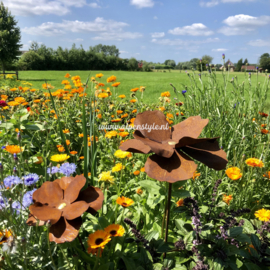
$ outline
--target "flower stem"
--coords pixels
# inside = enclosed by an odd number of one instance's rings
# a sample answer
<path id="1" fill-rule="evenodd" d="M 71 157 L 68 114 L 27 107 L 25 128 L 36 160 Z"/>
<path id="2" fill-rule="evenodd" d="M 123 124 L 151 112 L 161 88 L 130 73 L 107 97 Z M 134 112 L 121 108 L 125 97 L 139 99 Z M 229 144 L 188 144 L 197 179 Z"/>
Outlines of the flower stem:
<path id="1" fill-rule="evenodd" d="M 50 246 L 49 235 L 49 228 L 47 228 L 47 239 L 48 247 L 50 255 L 51 260 L 55 270 L 59 270 L 58 269 L 55 264 L 53 259 Z"/>
<path id="2" fill-rule="evenodd" d="M 167 200 L 166 215 L 166 221 L 165 236 L 165 242 L 169 241 L 168 240 L 168 230 L 170 215 L 170 205 L 171 197 L 172 187 L 172 183 L 169 183 L 168 194 Z"/>

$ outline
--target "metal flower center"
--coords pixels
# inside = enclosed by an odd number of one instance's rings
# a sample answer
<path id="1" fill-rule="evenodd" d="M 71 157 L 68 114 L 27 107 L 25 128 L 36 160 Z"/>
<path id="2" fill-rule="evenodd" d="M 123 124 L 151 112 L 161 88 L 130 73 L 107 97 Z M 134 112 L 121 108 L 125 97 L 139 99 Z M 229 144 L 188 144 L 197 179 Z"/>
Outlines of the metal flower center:
<path id="1" fill-rule="evenodd" d="M 95 241 L 96 246 L 97 245 L 100 245 L 103 241 L 103 239 L 101 238 L 97 238 Z"/>
<path id="2" fill-rule="evenodd" d="M 66 205 L 66 203 L 61 203 L 58 207 L 58 209 L 63 209 Z"/>
<path id="3" fill-rule="evenodd" d="M 168 144 L 171 145 L 176 145 L 178 143 L 174 141 L 169 141 Z"/>

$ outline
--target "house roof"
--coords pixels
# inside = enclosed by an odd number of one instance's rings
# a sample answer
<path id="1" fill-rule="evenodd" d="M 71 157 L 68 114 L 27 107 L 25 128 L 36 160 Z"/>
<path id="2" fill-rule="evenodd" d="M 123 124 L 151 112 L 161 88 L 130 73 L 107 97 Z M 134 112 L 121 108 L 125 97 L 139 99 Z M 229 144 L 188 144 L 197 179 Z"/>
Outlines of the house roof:
<path id="1" fill-rule="evenodd" d="M 241 69 L 254 70 L 256 69 L 256 66 L 249 66 L 243 65 L 241 68 Z"/>

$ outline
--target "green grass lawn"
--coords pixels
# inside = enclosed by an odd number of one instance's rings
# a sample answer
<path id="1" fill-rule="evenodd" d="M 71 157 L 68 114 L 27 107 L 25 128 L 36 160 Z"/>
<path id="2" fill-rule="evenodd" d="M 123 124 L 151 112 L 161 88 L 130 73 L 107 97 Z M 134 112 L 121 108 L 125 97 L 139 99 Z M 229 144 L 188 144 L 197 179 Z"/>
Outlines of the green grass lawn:
<path id="1" fill-rule="evenodd" d="M 130 90 L 136 87 L 145 86 L 146 88 L 144 95 L 144 101 L 147 103 L 157 102 L 161 92 L 169 91 L 173 94 L 173 90 L 169 83 L 172 83 L 179 91 L 184 89 L 185 85 L 190 86 L 190 79 L 184 71 L 172 70 L 174 71 L 158 72 L 141 72 L 119 71 L 19 71 L 19 79 L 33 84 L 33 88 L 41 88 L 43 83 L 46 81 L 55 87 L 55 90 L 64 88 L 61 81 L 67 79 L 63 76 L 68 72 L 73 76 L 78 75 L 81 77 L 82 82 L 86 82 L 88 76 L 95 76 L 95 74 L 100 73 L 105 74 L 102 78 L 97 80 L 105 83 L 107 78 L 112 75 L 117 76 L 117 82 L 122 82 L 117 91 L 118 94 L 125 94 L 128 98 L 131 94 Z M 229 83 L 228 84 L 227 90 L 229 94 L 233 91 L 233 87 L 230 81 L 233 77 L 237 76 L 238 84 L 241 84 L 245 80 L 248 87 L 248 74 L 240 72 L 226 74 L 226 79 Z M 222 73 L 218 70 L 217 77 L 218 84 L 222 87 L 224 84 Z M 252 74 L 251 81 L 254 88 L 257 81 L 257 74 Z M 264 74 L 258 74 L 258 80 L 262 85 L 265 79 Z M 210 82 L 206 76 L 202 75 L 202 80 L 205 86 Z M 199 78 L 198 76 L 199 72 L 196 72 L 196 78 L 198 86 L 200 86 Z M 248 95 L 247 91 L 244 95 Z M 188 72 L 192 74 L 192 71 Z M 270 104 L 270 99 L 268 103 Z"/>

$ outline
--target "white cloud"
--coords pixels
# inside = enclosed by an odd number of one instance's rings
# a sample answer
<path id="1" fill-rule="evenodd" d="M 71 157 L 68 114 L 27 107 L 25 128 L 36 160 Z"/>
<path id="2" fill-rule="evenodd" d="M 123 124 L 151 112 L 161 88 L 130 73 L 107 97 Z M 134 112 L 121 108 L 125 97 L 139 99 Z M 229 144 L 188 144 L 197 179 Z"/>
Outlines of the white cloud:
<path id="1" fill-rule="evenodd" d="M 195 23 L 189 26 L 179 27 L 177 27 L 168 31 L 170 34 L 177 35 L 183 35 L 200 36 L 208 36 L 214 34 L 214 32 L 208 29 L 204 24 L 200 23 Z"/>
<path id="2" fill-rule="evenodd" d="M 156 16 L 154 16 L 153 19 L 157 20 L 159 18 Z"/>
<path id="3" fill-rule="evenodd" d="M 123 22 L 119 22 L 111 20 L 106 20 L 98 16 L 94 21 L 85 21 L 87 22 L 79 21 L 72 21 L 64 20 L 60 23 L 48 22 L 40 24 L 42 25 L 31 27 L 25 27 L 21 31 L 31 35 L 37 35 L 52 36 L 64 34 L 68 32 L 91 32 L 108 33 L 112 32 L 114 33 L 118 31 L 122 31 L 122 28 L 128 26 L 128 24 Z"/>
<path id="4" fill-rule="evenodd" d="M 80 0 L 76 1 L 70 0 L 51 0 L 53 1 L 47 0 L 4 0 L 4 3 L 14 15 L 26 16 L 41 15 L 45 15 L 52 14 L 61 16 L 66 14 L 70 12 L 70 7 L 82 7 L 86 5 L 86 0 Z"/>
<path id="5" fill-rule="evenodd" d="M 119 22 L 112 20 L 106 20 L 98 16 L 94 21 L 85 21 L 87 22 L 79 21 L 73 21 L 63 20 L 61 23 L 47 22 L 35 27 L 27 27 L 22 29 L 22 32 L 26 33 L 30 35 L 55 36 L 63 35 L 69 32 L 78 33 L 98 33 L 97 37 L 93 37 L 93 40 L 116 40 L 120 41 L 126 39 L 136 39 L 142 37 L 142 34 L 137 32 L 127 32 L 123 31 L 123 28 L 128 26 L 128 24 L 123 22 Z M 77 43 L 83 40 L 77 39 Z"/>
<path id="6" fill-rule="evenodd" d="M 255 2 L 259 0 L 212 0 L 207 2 L 202 1 L 200 2 L 200 6 L 205 7 L 213 7 L 221 3 L 233 3 L 248 2 Z"/>
<path id="7" fill-rule="evenodd" d="M 120 54 L 125 54 L 129 52 L 126 51 L 119 51 Z"/>
<path id="8" fill-rule="evenodd" d="M 257 28 L 270 24 L 270 16 L 265 16 L 255 17 L 247 15 L 242 14 L 238 14 L 240 15 L 231 16 L 224 20 L 223 23 L 227 25 L 227 26 L 221 28 L 217 31 L 223 34 L 228 36 L 237 35 L 244 35 L 257 30 Z"/>
<path id="9" fill-rule="evenodd" d="M 121 41 L 125 39 L 134 39 L 141 38 L 143 35 L 141 33 L 135 32 L 103 32 L 105 33 L 101 33 L 97 36 L 92 39 L 95 40 L 116 40 Z"/>
<path id="10" fill-rule="evenodd" d="M 213 52 L 224 52 L 228 50 L 229 49 L 219 48 L 217 49 L 212 49 Z"/>
<path id="11" fill-rule="evenodd" d="M 154 32 L 156 33 L 152 33 L 151 36 L 153 38 L 160 38 L 165 36 L 165 33 L 163 32 Z"/>
<path id="12" fill-rule="evenodd" d="M 154 6 L 154 4 L 153 0 L 131 0 L 130 3 L 131 5 L 135 5 L 137 8 L 141 8 L 152 7 Z"/>
<path id="13" fill-rule="evenodd" d="M 189 40 L 173 39 L 175 40 L 169 39 L 152 39 L 152 41 L 153 43 L 167 46 L 184 46 L 199 45 L 205 43 L 209 43 L 218 42 L 219 40 L 219 38 L 208 38 L 205 40 Z"/>
<path id="14" fill-rule="evenodd" d="M 265 47 L 263 46 L 268 47 L 270 48 L 270 40 L 266 40 L 259 39 L 255 40 L 252 40 L 248 42 L 248 45 L 258 47 Z"/>
<path id="15" fill-rule="evenodd" d="M 93 8 L 101 8 L 101 6 L 100 6 L 96 3 L 90 3 L 89 6 Z"/>

